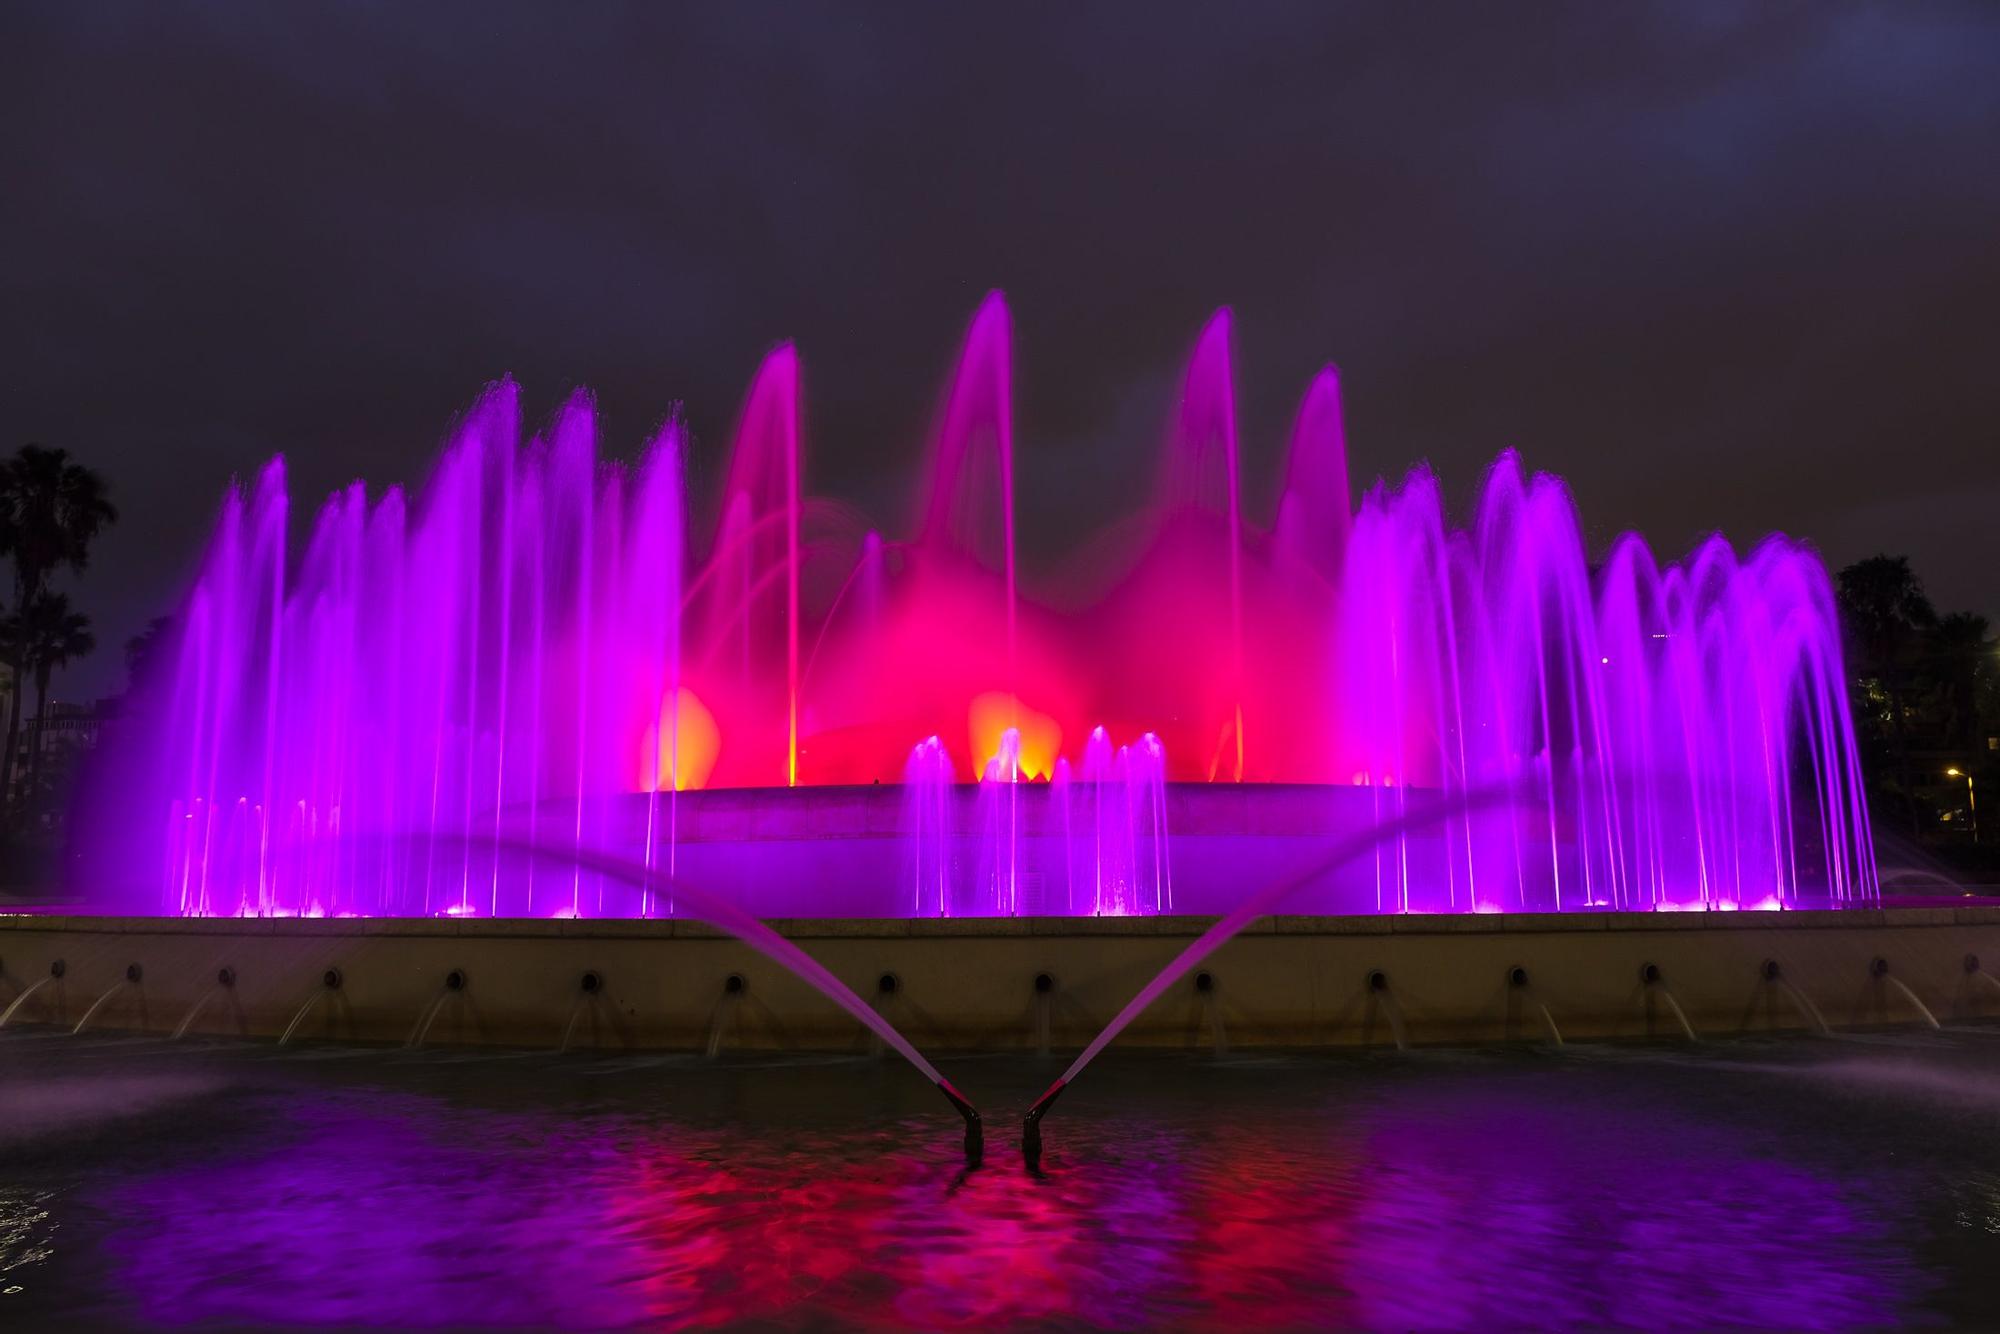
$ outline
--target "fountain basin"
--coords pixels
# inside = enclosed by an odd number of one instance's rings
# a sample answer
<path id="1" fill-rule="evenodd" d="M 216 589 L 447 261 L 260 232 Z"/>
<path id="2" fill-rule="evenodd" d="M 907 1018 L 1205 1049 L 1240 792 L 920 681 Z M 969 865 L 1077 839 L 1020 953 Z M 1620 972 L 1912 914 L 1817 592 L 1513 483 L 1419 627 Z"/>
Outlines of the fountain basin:
<path id="1" fill-rule="evenodd" d="M 1678 1037 L 1679 1025 L 1641 974 L 1651 964 L 1701 1036 L 1806 1028 L 1799 1004 L 1765 974 L 1768 961 L 1838 1029 L 1922 1022 L 1899 992 L 1871 970 L 1878 957 L 1942 1022 L 2000 1015 L 2000 989 L 1966 966 L 1967 955 L 2000 958 L 2000 903 L 1968 900 L 1963 906 L 1749 912 L 1286 916 L 1261 919 L 1204 962 L 1232 1045 L 1289 1047 L 1387 1043 L 1391 1035 L 1368 976 L 1381 972 L 1415 1044 L 1538 1040 L 1544 1003 L 1568 1038 Z M 343 978 L 337 1002 L 315 1007 L 294 1041 L 399 1042 L 453 969 L 472 980 L 430 1034 L 430 1042 L 556 1047 L 587 972 L 602 980 L 571 1045 L 702 1050 L 728 977 L 743 978 L 722 1048 L 862 1051 L 871 1035 L 810 986 L 730 937 L 688 920 L 401 919 L 200 919 L 19 915 L 0 917 L 0 995 L 8 1000 L 64 959 L 65 977 L 23 1006 L 14 1023 L 71 1023 L 136 961 L 144 977 L 94 1019 L 92 1028 L 168 1034 L 227 966 L 237 979 L 225 998 L 202 1005 L 190 1032 L 274 1039 L 331 969 Z M 780 919 L 771 924 L 876 1005 L 922 1050 L 1005 1050 L 1036 1045 L 1038 993 L 1051 1046 L 1078 1048 L 1213 919 L 1166 916 L 1125 918 Z M 1169 990 L 1119 1040 L 1154 1046 L 1205 1046 L 1212 1039 L 1193 982 Z M 1534 996 L 1509 983 L 1513 968 L 1526 969 Z M 1038 974 L 1054 980 L 1050 994 L 1035 991 Z M 884 974 L 899 979 L 893 993 L 877 989 Z"/>

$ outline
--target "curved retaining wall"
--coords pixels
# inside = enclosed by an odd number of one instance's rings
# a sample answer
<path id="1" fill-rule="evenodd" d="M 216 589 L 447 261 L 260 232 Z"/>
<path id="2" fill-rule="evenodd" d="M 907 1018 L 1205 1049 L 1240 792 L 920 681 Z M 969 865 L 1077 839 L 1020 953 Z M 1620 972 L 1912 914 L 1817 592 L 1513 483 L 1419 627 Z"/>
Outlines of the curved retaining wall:
<path id="1" fill-rule="evenodd" d="M 1663 986 L 1701 1035 L 1807 1028 L 1813 1022 L 1792 994 L 1764 976 L 1767 960 L 1836 1028 L 1924 1022 L 1898 982 L 1942 1021 L 2000 1016 L 2000 982 L 1966 965 L 1976 955 L 2000 975 L 2000 905 L 1747 913 L 1292 917 L 1263 918 L 1205 962 L 1211 990 L 1181 980 L 1127 1031 L 1121 1042 L 1194 1046 L 1212 1042 L 1216 1018 L 1232 1044 L 1299 1047 L 1390 1042 L 1391 1003 L 1414 1043 L 1540 1039 L 1545 1004 L 1566 1038 L 1679 1036 Z M 276 1039 L 314 996 L 294 1040 L 406 1041 L 441 995 L 429 1041 L 555 1047 L 567 1029 L 574 1045 L 668 1048 L 866 1049 L 866 1029 L 784 969 L 709 927 L 681 920 L 190 919 L 0 916 L 0 1009 L 63 962 L 62 974 L 20 1005 L 8 1023 L 75 1026 L 100 998 L 89 1028 L 170 1034 L 206 994 L 189 1031 Z M 920 1048 L 937 1050 L 1081 1046 L 1213 919 L 1178 917 L 1110 919 L 793 920 L 771 923 L 879 1008 Z M 465 985 L 447 993 L 444 978 L 457 969 Z M 586 971 L 602 982 L 594 993 L 580 985 Z M 328 969 L 340 975 L 337 991 L 322 987 Z"/>

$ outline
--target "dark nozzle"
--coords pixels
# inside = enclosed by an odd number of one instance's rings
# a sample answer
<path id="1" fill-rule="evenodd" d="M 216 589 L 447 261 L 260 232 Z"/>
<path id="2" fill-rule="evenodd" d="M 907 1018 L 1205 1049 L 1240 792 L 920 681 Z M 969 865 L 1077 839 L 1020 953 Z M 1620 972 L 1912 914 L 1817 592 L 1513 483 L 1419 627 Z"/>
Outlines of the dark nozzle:
<path id="1" fill-rule="evenodd" d="M 1871 961 L 1869 968 L 1870 976 L 1877 979 L 1887 976 L 1890 970 L 1888 961 L 1884 957 L 1878 956 Z"/>
<path id="2" fill-rule="evenodd" d="M 143 969 L 140 963 L 132 962 L 125 970 L 125 980 L 132 983 L 139 983 L 143 976 Z"/>
<path id="3" fill-rule="evenodd" d="M 894 995 L 900 990 L 900 979 L 893 973 L 885 972 L 878 977 L 877 987 L 878 993 L 884 996 Z"/>
<path id="4" fill-rule="evenodd" d="M 216 980 L 218 985 L 224 988 L 233 988 L 236 981 L 236 973 L 232 967 L 224 966 L 218 971 Z"/>
<path id="5" fill-rule="evenodd" d="M 747 985 L 746 981 L 741 974 L 732 973 L 726 977 L 723 986 L 724 994 L 737 995 L 743 993 Z"/>
<path id="6" fill-rule="evenodd" d="M 1515 966 L 1508 971 L 1508 984 L 1514 988 L 1525 988 L 1528 984 L 1528 974 L 1526 968 L 1519 966 Z"/>
<path id="7" fill-rule="evenodd" d="M 1768 982 L 1773 982 L 1779 980 L 1782 974 L 1780 965 L 1776 960 L 1766 959 L 1760 967 L 1761 977 Z"/>
<path id="8" fill-rule="evenodd" d="M 454 991 L 463 991 L 467 981 L 464 971 L 459 969 L 453 969 L 445 976 L 444 985 L 447 990 Z"/>
<path id="9" fill-rule="evenodd" d="M 599 973 L 593 970 L 582 973 L 580 987 L 585 994 L 594 994 L 602 988 L 603 981 Z"/>
<path id="10" fill-rule="evenodd" d="M 1963 964 L 1965 972 L 1969 974 L 1975 974 L 1981 971 L 1979 956 L 1969 953 L 1964 958 Z"/>
<path id="11" fill-rule="evenodd" d="M 329 990 L 338 990 L 343 986 L 344 980 L 341 970 L 337 968 L 327 968 L 323 974 L 322 979 L 323 986 Z"/>
<path id="12" fill-rule="evenodd" d="M 66 962 L 59 958 L 50 963 L 49 973 L 52 978 L 60 979 L 66 974 Z"/>
<path id="13" fill-rule="evenodd" d="M 1649 985 L 1658 983 L 1661 979 L 1661 970 L 1656 964 L 1646 963 L 1641 966 L 1640 973 L 1642 983 Z"/>
<path id="14" fill-rule="evenodd" d="M 1203 993 L 1213 992 L 1215 983 L 1213 975 L 1209 972 L 1204 970 L 1196 974 L 1194 981 L 1195 991 Z"/>
<path id="15" fill-rule="evenodd" d="M 1033 982 L 1034 990 L 1038 993 L 1049 993 L 1055 988 L 1055 981 L 1049 973 L 1041 972 L 1036 974 Z"/>
<path id="16" fill-rule="evenodd" d="M 969 1166 L 978 1166 L 983 1158 L 983 1124 L 979 1112 L 946 1080 L 940 1079 L 937 1086 L 965 1122 L 964 1152 Z"/>
<path id="17" fill-rule="evenodd" d="M 1388 980 L 1385 972 L 1378 970 L 1372 970 L 1367 976 L 1367 986 L 1370 991 L 1377 992 L 1385 991 L 1388 986 Z"/>
<path id="18" fill-rule="evenodd" d="M 1039 1170 L 1042 1145 L 1040 1126 L 1041 1120 L 1066 1087 L 1065 1081 L 1058 1079 L 1030 1108 L 1023 1120 L 1022 1147 L 1025 1164 L 1031 1173 Z"/>

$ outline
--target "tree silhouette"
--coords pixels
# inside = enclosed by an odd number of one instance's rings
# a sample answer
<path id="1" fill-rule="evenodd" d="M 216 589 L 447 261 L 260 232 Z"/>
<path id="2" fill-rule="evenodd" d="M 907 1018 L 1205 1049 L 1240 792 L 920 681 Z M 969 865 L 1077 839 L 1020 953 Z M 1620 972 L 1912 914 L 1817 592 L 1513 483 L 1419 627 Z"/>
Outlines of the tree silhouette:
<path id="1" fill-rule="evenodd" d="M 28 444 L 0 465 L 0 546 L 13 560 L 15 574 L 14 605 L 19 633 L 5 637 L 6 662 L 13 672 L 4 755 L 0 757 L 0 802 L 11 803 L 19 748 L 22 696 L 29 670 L 25 616 L 45 593 L 49 577 L 59 568 L 84 569 L 93 540 L 117 517 L 105 480 L 96 472 L 72 461 L 67 451 Z"/>
<path id="2" fill-rule="evenodd" d="M 1971 754 L 1980 749 L 1980 688 L 1991 667 L 1991 657 L 1995 649 L 1986 617 L 1960 611 L 1940 617 L 1927 639 L 1926 674 L 1934 681 L 1943 735 L 1949 745 Z"/>
<path id="3" fill-rule="evenodd" d="M 1910 772 L 1908 725 L 1911 681 L 1923 633 L 1936 624 L 1936 613 L 1905 556 L 1878 555 L 1845 567 L 1837 576 L 1837 597 L 1859 672 L 1878 681 L 1888 715 L 1890 742 L 1913 836 L 1921 837 L 1923 830 Z"/>
<path id="4" fill-rule="evenodd" d="M 65 595 L 43 593 L 13 620 L 12 634 L 8 636 L 32 677 L 36 693 L 36 725 L 30 752 L 30 786 L 39 779 L 45 744 L 48 690 L 53 671 L 93 651 L 95 644 L 88 617 L 72 611 Z"/>

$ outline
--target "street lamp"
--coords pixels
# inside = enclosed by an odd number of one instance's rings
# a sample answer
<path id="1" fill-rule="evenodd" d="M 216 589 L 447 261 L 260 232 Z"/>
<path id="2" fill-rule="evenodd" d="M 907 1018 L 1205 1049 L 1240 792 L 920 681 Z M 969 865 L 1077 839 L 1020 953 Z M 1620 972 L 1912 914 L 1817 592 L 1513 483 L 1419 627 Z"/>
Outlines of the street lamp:
<path id="1" fill-rule="evenodd" d="M 1973 776 L 1969 773 L 1963 772 L 1958 767 L 1949 767 L 1945 772 L 1948 777 L 1963 777 L 1967 783 L 1968 793 L 1968 814 L 1972 840 L 1976 845 L 1979 841 Z"/>

